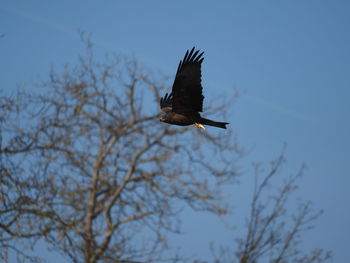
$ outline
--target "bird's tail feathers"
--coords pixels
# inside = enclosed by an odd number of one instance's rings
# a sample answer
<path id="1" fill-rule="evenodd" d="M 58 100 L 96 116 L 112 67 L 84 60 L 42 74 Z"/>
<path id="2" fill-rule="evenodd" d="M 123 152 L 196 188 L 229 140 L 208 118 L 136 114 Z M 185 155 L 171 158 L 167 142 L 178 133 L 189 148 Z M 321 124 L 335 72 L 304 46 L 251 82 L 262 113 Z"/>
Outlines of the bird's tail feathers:
<path id="1" fill-rule="evenodd" d="M 211 120 L 203 118 L 201 118 L 199 122 L 201 124 L 206 125 L 213 126 L 221 128 L 226 129 L 226 125 L 230 123 L 224 122 L 218 122 Z"/>

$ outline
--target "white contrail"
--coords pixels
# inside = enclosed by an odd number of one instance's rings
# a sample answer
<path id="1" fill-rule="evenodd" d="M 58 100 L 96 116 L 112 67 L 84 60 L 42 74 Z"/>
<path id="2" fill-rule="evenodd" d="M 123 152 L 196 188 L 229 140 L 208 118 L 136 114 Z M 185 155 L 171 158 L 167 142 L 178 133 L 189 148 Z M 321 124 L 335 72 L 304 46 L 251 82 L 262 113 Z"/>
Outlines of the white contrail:
<path id="1" fill-rule="evenodd" d="M 76 34 L 76 31 L 70 29 L 61 25 L 54 23 L 44 18 L 24 11 L 18 8 L 12 8 L 1 6 L 0 5 L 0 9 L 4 10 L 5 11 L 14 15 L 19 16 L 28 20 L 38 23 L 43 24 L 49 27 L 67 34 Z"/>
<path id="2" fill-rule="evenodd" d="M 78 36 L 78 31 L 79 33 L 80 28 L 72 28 L 65 26 L 43 17 L 20 9 L 18 8 L 13 8 L 8 6 L 4 7 L 5 6 L 0 6 L 0 10 L 2 10 L 13 15 L 26 19 L 32 22 L 44 25 L 50 28 L 70 36 L 70 37 L 75 38 Z M 103 48 L 109 51 L 116 51 L 117 48 L 118 50 L 119 51 L 123 51 L 116 45 L 103 40 L 102 41 L 94 38 L 92 43 Z M 81 30 L 84 32 L 84 29 Z"/>
<path id="3" fill-rule="evenodd" d="M 298 112 L 287 108 L 285 107 L 258 97 L 247 95 L 244 96 L 244 97 L 249 99 L 269 109 L 280 113 L 292 118 L 303 121 L 310 122 L 314 122 L 314 120 L 313 119 Z"/>

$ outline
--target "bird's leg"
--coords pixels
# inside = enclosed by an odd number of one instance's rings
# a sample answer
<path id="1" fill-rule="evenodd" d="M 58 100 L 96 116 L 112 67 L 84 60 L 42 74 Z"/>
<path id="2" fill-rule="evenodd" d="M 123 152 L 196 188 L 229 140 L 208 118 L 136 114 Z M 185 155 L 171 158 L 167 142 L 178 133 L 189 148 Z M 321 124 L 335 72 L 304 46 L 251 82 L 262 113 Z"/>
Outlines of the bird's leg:
<path id="1" fill-rule="evenodd" d="M 195 125 L 197 128 L 205 130 L 205 128 L 202 124 L 195 122 Z"/>

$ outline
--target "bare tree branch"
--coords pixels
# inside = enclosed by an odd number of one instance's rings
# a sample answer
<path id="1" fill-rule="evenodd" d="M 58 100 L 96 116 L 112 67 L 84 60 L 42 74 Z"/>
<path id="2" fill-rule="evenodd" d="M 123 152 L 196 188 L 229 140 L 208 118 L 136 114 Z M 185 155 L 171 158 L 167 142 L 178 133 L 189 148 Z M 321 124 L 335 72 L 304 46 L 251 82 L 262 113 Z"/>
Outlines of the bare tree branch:
<path id="1" fill-rule="evenodd" d="M 208 262 L 182 257 L 178 251 L 172 256 L 165 257 L 163 251 L 169 248 L 166 234 L 179 232 L 179 206 L 187 206 L 196 211 L 205 211 L 218 216 L 226 215 L 230 210 L 222 195 L 223 186 L 234 184 L 238 173 L 236 162 L 243 154 L 234 139 L 230 130 L 201 132 L 191 127 L 175 127 L 159 122 L 158 101 L 166 86 L 134 60 L 115 56 L 104 63 L 96 62 L 93 52 L 93 44 L 85 34 L 80 33 L 87 47 L 86 55 L 79 58 L 79 65 L 73 68 L 66 66 L 61 74 L 52 70 L 40 93 L 28 92 L 20 88 L 15 95 L 0 96 L 0 259 L 8 263 L 10 252 L 18 255 L 18 262 L 40 262 L 41 259 L 28 253 L 35 245 L 38 240 L 44 241 L 50 248 L 59 252 L 73 262 L 192 262 Z M 237 250 L 222 247 L 217 254 L 212 246 L 216 263 L 225 262 L 253 263 L 260 262 L 287 263 L 315 263 L 325 262 L 331 257 L 331 253 L 320 249 L 307 253 L 300 249 L 301 235 L 310 229 L 322 212 L 313 210 L 310 202 L 301 202 L 294 212 L 287 211 L 286 207 L 305 168 L 283 181 L 281 188 L 273 190 L 274 183 L 279 177 L 281 167 L 285 161 L 283 152 L 266 172 L 260 164 L 255 164 L 255 180 L 246 235 L 238 240 Z M 236 94 L 231 99 L 210 105 L 205 112 L 211 114 L 227 114 L 226 107 L 234 101 Z M 20 242 L 25 242 L 27 251 L 19 250 L 16 245 Z"/>
<path id="2" fill-rule="evenodd" d="M 43 240 L 53 249 L 61 252 L 73 262 L 113 262 L 142 261 L 151 262 L 162 259 L 162 251 L 167 248 L 166 233 L 179 231 L 177 209 L 179 202 L 194 209 L 207 211 L 219 215 L 227 213 L 227 208 L 220 195 L 221 185 L 233 183 L 236 175 L 234 164 L 229 160 L 234 155 L 239 156 L 238 149 L 229 133 L 201 133 L 191 127 L 173 127 L 160 122 L 158 101 L 163 84 L 159 83 L 135 61 L 117 57 L 106 63 L 97 63 L 93 56 L 92 43 L 87 39 L 87 56 L 79 58 L 79 64 L 76 68 L 65 67 L 62 73 L 51 72 L 47 81 L 41 83 L 45 91 L 35 94 L 19 90 L 15 96 L 0 96 L 1 145 L 0 149 L 1 167 L 0 247 L 11 250 L 10 245 L 16 243 L 18 239 L 25 240 L 34 246 L 38 240 Z"/>
<path id="3" fill-rule="evenodd" d="M 262 176 L 263 170 L 259 164 L 255 164 L 255 182 L 250 215 L 248 220 L 246 237 L 238 239 L 238 249 L 236 255 L 240 263 L 253 263 L 258 262 L 264 259 L 274 263 L 291 262 L 324 262 L 330 259 L 331 254 L 320 249 L 317 258 L 313 252 L 309 255 L 303 251 L 299 250 L 300 238 L 301 233 L 310 229 L 313 223 L 323 212 L 319 211 L 314 212 L 310 202 L 306 202 L 300 203 L 298 208 L 295 213 L 287 214 L 286 207 L 291 196 L 297 188 L 297 182 L 301 177 L 305 167 L 303 166 L 298 173 L 288 178 L 282 183 L 282 187 L 274 192 L 271 190 L 273 181 L 279 176 L 279 171 L 285 160 L 283 153 L 272 163 L 269 172 Z M 258 180 L 262 177 L 262 181 Z"/>

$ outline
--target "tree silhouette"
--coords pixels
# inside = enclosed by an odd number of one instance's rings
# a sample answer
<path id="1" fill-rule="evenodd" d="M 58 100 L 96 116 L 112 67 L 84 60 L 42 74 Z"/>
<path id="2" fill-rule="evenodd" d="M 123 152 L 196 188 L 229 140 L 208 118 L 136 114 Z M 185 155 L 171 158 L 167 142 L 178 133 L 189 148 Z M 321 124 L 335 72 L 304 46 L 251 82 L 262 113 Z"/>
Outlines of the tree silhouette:
<path id="1" fill-rule="evenodd" d="M 299 172 L 287 177 L 282 177 L 284 180 L 278 184 L 276 181 L 280 180 L 281 173 L 280 171 L 285 161 L 284 150 L 277 159 L 271 162 L 270 166 L 267 170 L 259 163 L 254 164 L 255 171 L 253 192 L 249 215 L 247 216 L 246 231 L 245 235 L 236 239 L 238 246 L 233 250 L 229 248 L 220 250 L 220 256 L 216 256 L 216 263 L 227 262 L 252 263 L 259 262 L 271 262 L 275 263 L 292 262 L 304 263 L 319 262 L 325 262 L 332 258 L 332 252 L 321 249 L 316 249 L 308 253 L 302 248 L 301 241 L 302 234 L 312 229 L 314 221 L 324 212 L 314 210 L 310 201 L 299 201 L 295 210 L 288 212 L 288 202 L 291 198 L 298 187 L 298 180 L 302 177 L 305 165 L 302 166 Z"/>
<path id="2" fill-rule="evenodd" d="M 237 175 L 236 161 L 240 156 L 240 152 L 229 130 L 201 132 L 192 127 L 179 127 L 167 125 L 159 121 L 159 99 L 166 86 L 141 67 L 136 61 L 120 57 L 108 59 L 103 63 L 96 63 L 91 42 L 87 39 L 87 56 L 80 57 L 78 66 L 73 68 L 66 66 L 62 72 L 51 71 L 48 80 L 43 82 L 39 91 L 34 92 L 21 89 L 14 96 L 4 95 L 0 97 L 0 199 L 0 258 L 6 263 L 10 250 L 18 254 L 18 261 L 41 261 L 40 257 L 31 256 L 16 245 L 23 240 L 30 251 L 39 239 L 46 242 L 51 249 L 58 251 L 72 262 L 132 262 L 181 261 L 181 256 L 167 257 L 162 252 L 167 246 L 167 233 L 179 231 L 179 210 L 183 205 L 199 211 L 206 211 L 220 216 L 228 213 L 227 203 L 222 197 L 223 186 L 234 183 Z M 277 235 L 280 229 L 278 219 L 284 216 L 283 204 L 295 182 L 293 177 L 278 194 L 265 203 L 261 193 L 281 162 L 277 162 L 262 184 L 257 184 L 254 193 L 247 237 L 240 239 L 236 256 L 229 255 L 228 262 L 256 262 L 274 248 L 278 247 L 279 254 L 270 262 L 320 262 L 326 259 L 318 257 L 297 260 L 291 255 L 297 235 L 303 231 L 302 227 L 317 217 L 309 215 L 309 205 L 302 206 L 300 213 L 296 215 L 295 231 Z M 225 104 L 208 107 L 207 112 L 225 114 Z M 272 204 L 274 208 L 265 214 L 267 207 Z M 222 257 L 218 262 L 224 262 Z"/>
<path id="3" fill-rule="evenodd" d="M 100 260 L 108 262 L 119 262 L 123 260 L 136 260 L 153 261 L 157 259 L 157 252 L 167 244 L 165 234 L 169 231 L 178 231 L 178 202 L 182 202 L 194 209 L 221 215 L 228 211 L 220 199 L 220 184 L 233 182 L 236 172 L 226 155 L 235 151 L 229 132 L 215 134 L 198 132 L 191 127 L 172 127 L 159 121 L 159 92 L 162 88 L 133 60 L 116 58 L 104 64 L 95 63 L 91 43 L 87 40 L 88 52 L 86 58 L 80 58 L 79 66 L 72 69 L 67 66 L 61 74 L 52 71 L 47 82 L 42 85 L 43 91 L 38 94 L 28 93 L 22 90 L 14 97 L 2 96 L 1 101 L 1 132 L 2 136 L 1 151 L 1 243 L 4 248 L 16 249 L 13 242 L 19 239 L 26 239 L 34 244 L 38 239 L 43 239 L 54 249 L 60 251 L 74 262 L 96 262 Z"/>

